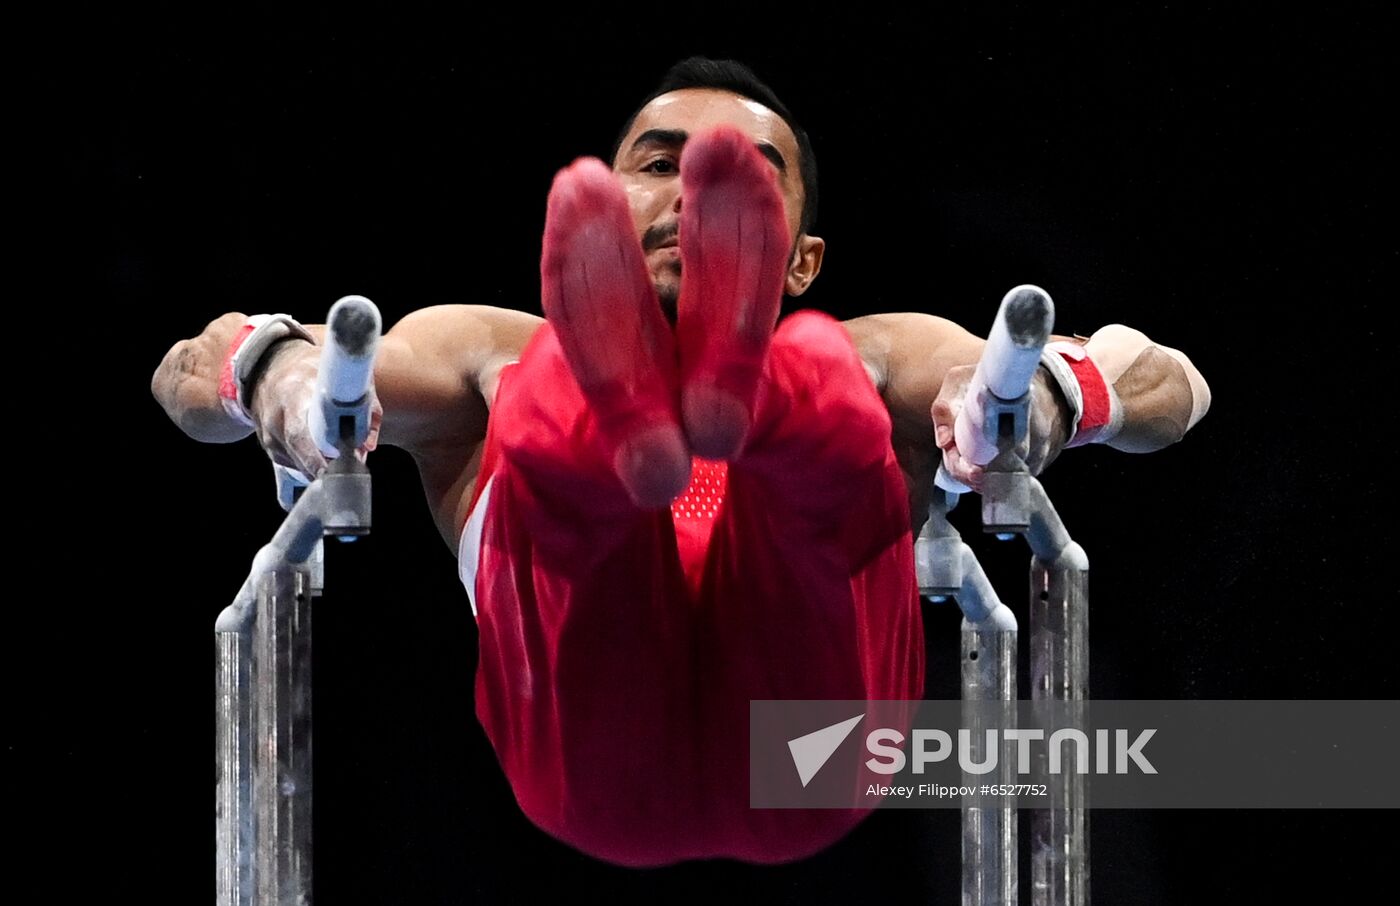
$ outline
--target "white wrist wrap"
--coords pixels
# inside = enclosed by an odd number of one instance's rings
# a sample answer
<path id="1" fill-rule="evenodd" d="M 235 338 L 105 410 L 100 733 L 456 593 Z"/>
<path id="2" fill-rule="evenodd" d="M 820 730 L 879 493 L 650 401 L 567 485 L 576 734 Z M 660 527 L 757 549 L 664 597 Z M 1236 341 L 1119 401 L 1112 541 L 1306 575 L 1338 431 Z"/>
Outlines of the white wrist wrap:
<path id="1" fill-rule="evenodd" d="M 254 426 L 249 407 L 253 387 L 251 381 L 262 358 L 278 342 L 288 339 L 300 339 L 315 344 L 315 338 L 293 318 L 285 314 L 263 314 L 253 316 L 230 344 L 221 373 L 219 395 L 225 410 L 231 417 L 249 427 Z"/>

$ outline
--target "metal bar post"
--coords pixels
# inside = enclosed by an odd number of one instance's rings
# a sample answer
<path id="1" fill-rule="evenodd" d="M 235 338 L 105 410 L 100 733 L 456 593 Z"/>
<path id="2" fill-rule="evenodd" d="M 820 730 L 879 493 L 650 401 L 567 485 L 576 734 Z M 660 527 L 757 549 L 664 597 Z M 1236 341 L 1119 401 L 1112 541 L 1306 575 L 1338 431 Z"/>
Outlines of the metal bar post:
<path id="1" fill-rule="evenodd" d="M 1030 477 L 1020 450 L 1028 436 L 1030 384 L 1053 323 L 1053 303 L 1043 289 L 1023 284 L 1004 295 L 953 430 L 960 453 L 970 462 L 986 465 L 982 512 L 984 528 L 1004 538 L 1029 530 L 1027 481 Z M 964 722 L 972 732 L 973 759 L 981 762 L 986 741 L 982 723 L 991 717 L 997 730 L 1015 725 L 1017 631 L 1014 615 L 998 601 L 972 551 L 947 524 L 946 513 L 967 489 L 939 467 L 929 520 L 916 547 L 916 567 L 923 567 L 920 583 L 941 594 L 958 585 L 957 600 L 965 615 L 962 634 Z M 1016 904 L 1019 892 L 1017 811 L 1011 807 L 989 807 L 977 799 L 963 808 L 963 903 L 972 906 Z M 1012 752 L 1003 735 L 994 780 L 1004 784 L 1011 779 Z M 1005 702 L 1002 715 L 987 709 L 988 702 Z M 942 562 L 927 566 L 920 554 Z"/>
<path id="2" fill-rule="evenodd" d="M 297 494 L 291 487 L 307 479 L 278 468 L 278 499 L 289 512 L 269 542 L 259 552 L 233 603 L 221 613 L 216 623 L 216 888 L 218 906 L 308 906 L 312 901 L 312 606 L 323 585 L 323 538 L 326 533 L 347 541 L 368 533 L 371 522 L 371 485 L 368 470 L 354 453 L 369 434 L 372 369 L 381 327 L 379 311 L 365 298 L 351 296 L 338 301 L 327 316 L 327 339 L 318 373 L 317 397 L 309 417 L 319 443 L 338 452 L 322 475 Z"/>
<path id="3" fill-rule="evenodd" d="M 261 584 L 255 632 L 253 671 L 256 702 L 256 748 L 253 760 L 257 903 L 281 906 L 307 906 L 312 900 L 312 795 L 311 772 L 312 746 L 311 657 L 312 643 L 310 572 L 304 565 L 288 566 L 265 576 Z"/>
<path id="4" fill-rule="evenodd" d="M 1088 596 L 1088 558 L 1081 546 L 1072 541 L 1039 482 L 1031 478 L 1032 524 L 1026 536 L 1033 551 L 1030 573 L 1030 661 L 1032 700 L 1086 728 L 1086 705 L 1089 695 Z M 1089 829 L 1087 775 L 1070 770 L 1051 775 L 1048 770 L 1048 748 L 1037 749 L 1037 774 L 1048 782 L 1049 808 L 1035 810 L 1031 816 L 1032 901 L 1035 906 L 1087 906 L 1090 892 Z"/>

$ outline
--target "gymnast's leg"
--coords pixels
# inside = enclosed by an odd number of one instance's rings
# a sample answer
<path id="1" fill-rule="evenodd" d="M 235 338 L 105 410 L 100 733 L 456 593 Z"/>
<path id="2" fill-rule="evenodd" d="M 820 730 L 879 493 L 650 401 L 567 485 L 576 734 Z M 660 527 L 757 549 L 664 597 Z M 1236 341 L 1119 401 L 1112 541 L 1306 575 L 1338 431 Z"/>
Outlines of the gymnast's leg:
<path id="1" fill-rule="evenodd" d="M 740 134 L 693 138 L 681 166 L 685 189 L 680 232 L 683 262 L 678 334 L 682 346 L 683 406 L 688 430 L 697 447 L 736 446 L 703 571 L 697 628 L 702 707 L 705 715 L 704 760 L 719 816 L 717 839 L 736 857 L 765 862 L 793 859 L 817 851 L 850 829 L 864 813 L 817 810 L 753 811 L 736 791 L 746 791 L 749 699 L 918 699 L 923 689 L 923 635 L 914 571 L 906 488 L 890 443 L 890 418 L 843 327 L 827 315 L 806 310 L 788 318 L 769 336 L 753 339 L 754 328 L 770 331 L 780 303 L 786 243 L 780 205 L 762 159 Z"/>
<path id="2" fill-rule="evenodd" d="M 690 458 L 676 419 L 673 338 L 657 306 L 630 223 L 621 189 L 601 164 L 562 170 L 551 194 L 542 271 L 546 322 L 532 339 L 518 365 L 505 371 L 491 419 L 501 455 L 491 490 L 477 583 L 481 654 L 477 683 L 478 713 L 523 811 L 544 830 L 592 855 L 632 866 L 663 864 L 694 854 L 687 834 L 695 829 L 676 800 L 655 790 L 683 785 L 694 772 L 694 661 L 691 617 L 669 509 L 639 507 L 636 497 L 675 495 L 689 478 Z"/>
<path id="3" fill-rule="evenodd" d="M 890 446 L 888 416 L 842 326 L 822 313 L 801 312 L 786 319 L 775 334 L 754 426 L 742 455 L 729 465 L 727 493 L 714 529 L 705 566 L 697 632 L 707 744 L 703 757 L 718 808 L 729 807 L 725 837 L 744 844 L 734 855 L 759 862 L 786 861 L 815 853 L 852 829 L 865 813 L 827 810 L 755 810 L 721 791 L 743 786 L 748 774 L 746 740 L 750 700 L 917 700 L 923 695 L 924 649 L 905 484 Z"/>

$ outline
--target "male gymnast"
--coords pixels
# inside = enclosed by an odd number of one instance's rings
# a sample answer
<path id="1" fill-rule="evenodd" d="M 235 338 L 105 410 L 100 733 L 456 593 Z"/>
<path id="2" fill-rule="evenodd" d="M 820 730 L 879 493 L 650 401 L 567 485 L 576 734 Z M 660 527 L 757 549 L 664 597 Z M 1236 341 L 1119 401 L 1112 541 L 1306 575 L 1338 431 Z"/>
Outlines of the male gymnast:
<path id="1" fill-rule="evenodd" d="M 950 321 L 920 313 L 879 314 L 843 322 L 809 309 L 778 320 L 783 295 L 801 296 L 820 272 L 825 242 L 812 233 L 817 197 L 816 163 L 806 134 L 771 90 L 741 63 L 692 58 L 675 65 L 622 130 L 609 165 L 584 157 L 557 173 L 548 200 L 541 269 L 544 318 L 485 305 L 443 305 L 412 312 L 384 335 L 376 362 L 374 428 L 359 455 L 385 442 L 413 455 L 438 529 L 454 551 L 479 624 L 476 711 L 523 811 L 543 830 L 593 856 L 635 867 L 717 856 L 770 864 L 812 855 L 848 832 L 865 811 L 755 810 L 747 806 L 747 719 L 750 699 L 917 700 L 924 685 L 923 634 L 911 546 L 938 463 L 975 488 L 982 469 L 960 457 L 953 424 L 983 341 Z M 305 424 L 323 329 L 286 318 L 230 313 L 170 349 L 153 378 L 153 393 L 177 425 L 198 441 L 231 442 L 253 432 L 275 462 L 315 476 L 326 462 Z M 1210 391 L 1187 357 L 1119 324 L 1080 340 L 1059 337 L 1035 377 L 1028 463 L 1037 474 L 1065 447 L 1094 442 L 1142 453 L 1175 442 L 1206 413 Z"/>

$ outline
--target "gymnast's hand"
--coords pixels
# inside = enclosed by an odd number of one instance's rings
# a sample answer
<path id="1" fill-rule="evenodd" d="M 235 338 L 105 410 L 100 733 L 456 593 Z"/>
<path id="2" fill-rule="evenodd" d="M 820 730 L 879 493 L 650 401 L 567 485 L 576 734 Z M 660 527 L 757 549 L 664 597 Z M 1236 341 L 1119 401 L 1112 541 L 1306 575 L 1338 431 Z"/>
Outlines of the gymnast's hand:
<path id="1" fill-rule="evenodd" d="M 321 356 L 321 348 L 299 340 L 281 342 L 269 352 L 264 370 L 254 386 L 249 408 L 259 442 L 275 464 L 298 470 L 313 481 L 327 466 L 327 455 L 311 432 L 308 415 L 316 396 L 317 371 Z M 384 409 L 371 386 L 371 429 L 365 441 L 355 452 L 362 462 L 377 446 Z"/>
<path id="2" fill-rule="evenodd" d="M 1060 392 L 1044 369 L 1040 367 L 1032 380 L 1029 430 L 1018 451 L 1032 474 L 1038 475 L 1058 454 L 1068 440 L 1069 409 Z M 943 465 L 951 477 L 980 493 L 985 477 L 984 464 L 974 463 L 960 454 L 954 435 L 954 425 L 963 405 L 963 401 L 976 368 L 975 364 L 950 367 L 945 374 L 941 389 L 931 408 L 935 442 L 942 452 Z"/>

